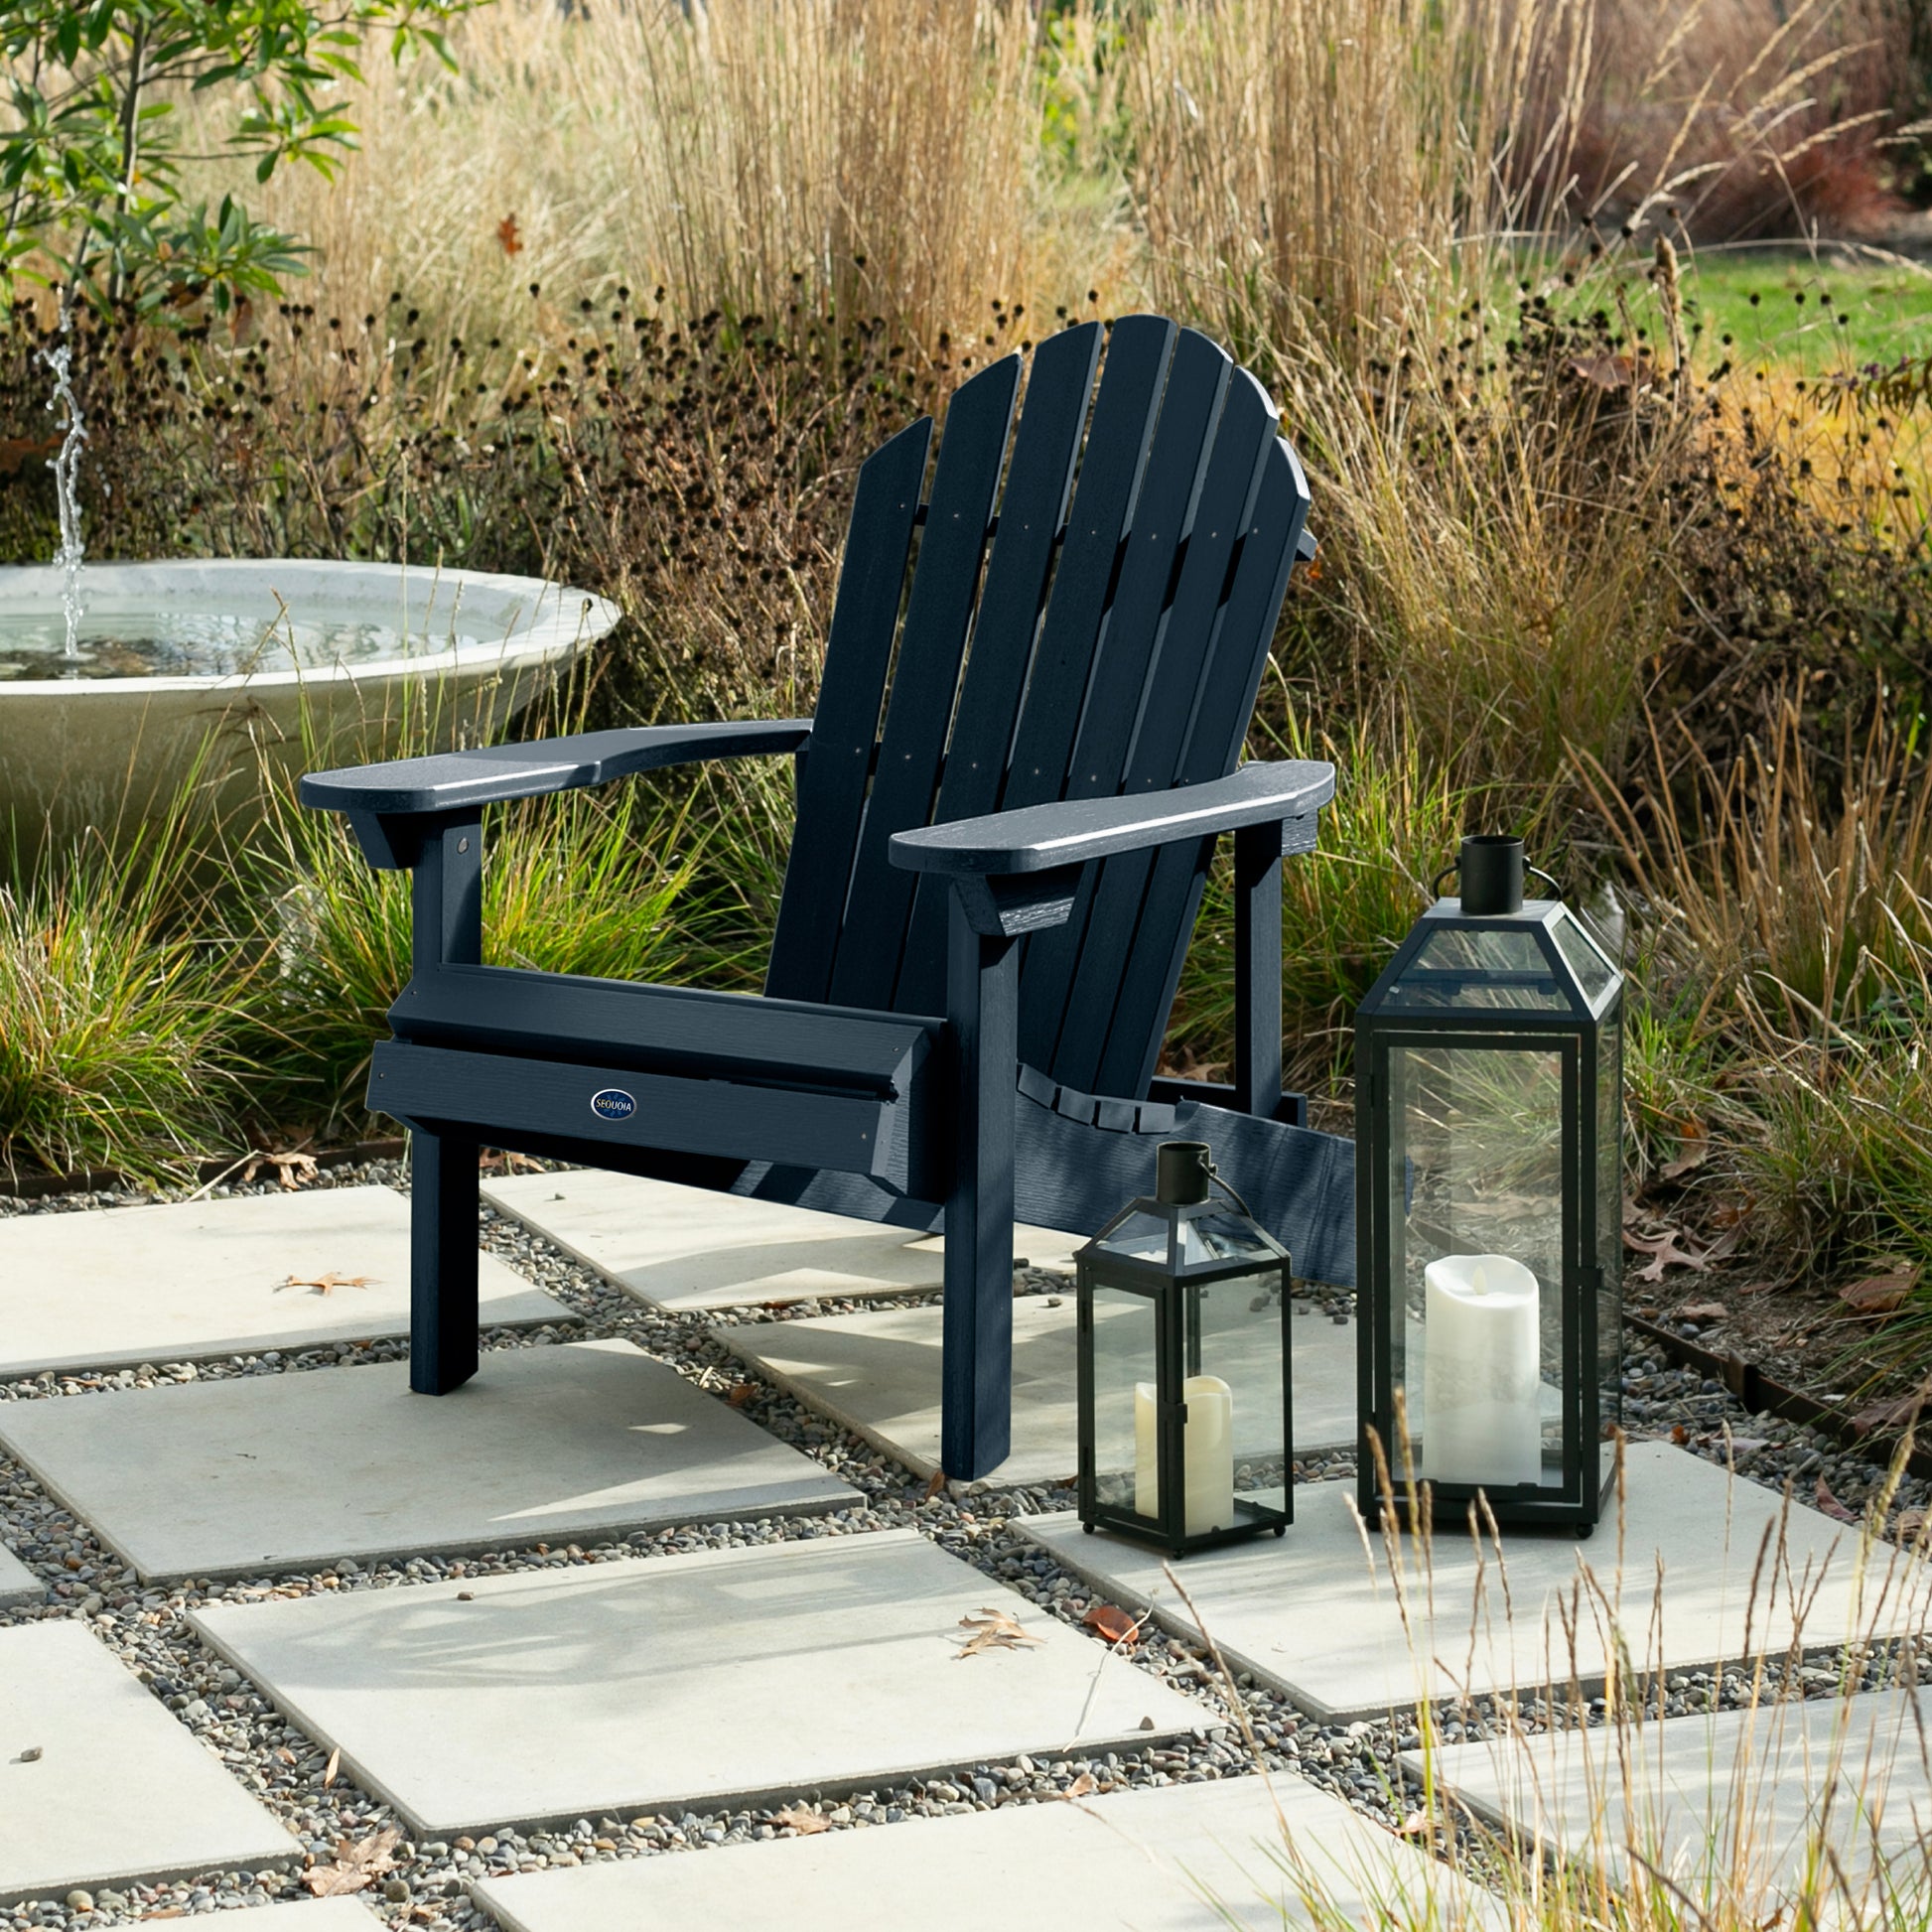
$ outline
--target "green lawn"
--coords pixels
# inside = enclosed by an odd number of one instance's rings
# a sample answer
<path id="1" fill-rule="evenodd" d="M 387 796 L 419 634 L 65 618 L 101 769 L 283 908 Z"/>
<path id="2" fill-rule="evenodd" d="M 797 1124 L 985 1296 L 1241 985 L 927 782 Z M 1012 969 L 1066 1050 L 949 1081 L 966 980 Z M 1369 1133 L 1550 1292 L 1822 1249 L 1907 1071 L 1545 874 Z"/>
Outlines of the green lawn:
<path id="1" fill-rule="evenodd" d="M 1693 364 L 1705 374 L 1726 359 L 1737 368 L 1772 368 L 1817 373 L 1932 356 L 1932 264 L 1866 265 L 1816 264 L 1800 250 L 1713 251 L 1681 260 L 1680 275 Z M 1650 262 L 1641 257 L 1579 277 L 1567 269 L 1521 270 L 1506 299 L 1512 308 L 1532 291 L 1551 300 L 1558 313 L 1581 320 L 1598 309 L 1612 312 L 1612 328 L 1621 331 L 1618 298 L 1631 326 L 1661 351 L 1665 335 Z"/>
<path id="2" fill-rule="evenodd" d="M 1932 266 L 1861 266 L 1817 264 L 1796 250 L 1706 254 L 1685 267 L 1686 326 L 1704 325 L 1694 349 L 1698 367 L 1708 367 L 1723 358 L 1823 370 L 1923 357 L 1932 352 Z"/>

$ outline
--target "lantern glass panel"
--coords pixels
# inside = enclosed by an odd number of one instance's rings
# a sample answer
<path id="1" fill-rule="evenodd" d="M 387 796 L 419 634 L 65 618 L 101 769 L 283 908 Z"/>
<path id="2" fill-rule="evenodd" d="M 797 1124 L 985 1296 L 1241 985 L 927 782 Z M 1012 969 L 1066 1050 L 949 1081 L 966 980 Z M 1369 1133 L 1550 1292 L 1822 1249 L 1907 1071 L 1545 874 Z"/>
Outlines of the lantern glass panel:
<path id="1" fill-rule="evenodd" d="M 1595 1009 L 1616 979 L 1616 971 L 1567 910 L 1550 927 L 1554 941 L 1587 1000 Z"/>
<path id="2" fill-rule="evenodd" d="M 1092 1294 L 1093 1460 L 1096 1499 L 1102 1507 L 1130 1513 L 1137 1512 L 1137 1480 L 1145 1478 L 1148 1513 L 1152 1515 L 1159 1484 L 1151 1465 L 1142 1469 L 1137 1445 L 1137 1425 L 1152 1401 L 1158 1361 L 1157 1301 L 1150 1295 L 1095 1283 Z"/>
<path id="3" fill-rule="evenodd" d="M 1622 1042 L 1620 1027 L 1611 1029 L 1599 1047 L 1595 1134 L 1595 1214 L 1597 1285 L 1597 1371 L 1600 1427 L 1605 1435 L 1622 1421 L 1621 1337 L 1622 1333 L 1622 1184 L 1620 1141 L 1622 1080 Z"/>
<path id="4" fill-rule="evenodd" d="M 1563 1053 L 1553 1048 L 1434 1045 L 1391 1048 L 1391 1172 L 1393 1280 L 1399 1300 L 1392 1322 L 1395 1381 L 1403 1392 L 1418 1474 L 1433 1480 L 1500 1488 L 1563 1485 L 1564 1241 L 1562 1102 Z"/>
<path id="5" fill-rule="evenodd" d="M 1504 1011 L 1569 1012 L 1573 1006 L 1531 927 L 1462 927 L 1443 923 L 1429 933 L 1399 977 L 1382 991 L 1383 1009 L 1402 1012 Z"/>
<path id="6" fill-rule="evenodd" d="M 1211 1208 L 1180 1223 L 1179 1259 L 1183 1265 L 1266 1262 L 1278 1259 L 1280 1252 L 1252 1222 L 1234 1212 Z"/>
<path id="7" fill-rule="evenodd" d="M 1231 1495 L 1237 1520 L 1243 1499 L 1281 1509 L 1288 1456 L 1288 1418 L 1285 1412 L 1283 1297 L 1287 1289 L 1286 1271 L 1278 1268 L 1271 1273 L 1184 1289 L 1193 1331 L 1189 1338 L 1189 1379 L 1206 1378 L 1219 1387 L 1212 1392 L 1226 1407 L 1229 1446 L 1224 1455 L 1214 1444 L 1212 1415 L 1199 1446 L 1218 1459 L 1196 1469 L 1195 1401 L 1188 1399 L 1189 1533 L 1196 1533 L 1195 1517 L 1225 1512 L 1201 1510 L 1203 1497 Z"/>
<path id="8" fill-rule="evenodd" d="M 1279 1253 L 1245 1217 L 1210 1207 L 1200 1213 L 1182 1217 L 1136 1210 L 1096 1242 L 1097 1253 L 1162 1266 L 1187 1267 L 1275 1260 Z"/>

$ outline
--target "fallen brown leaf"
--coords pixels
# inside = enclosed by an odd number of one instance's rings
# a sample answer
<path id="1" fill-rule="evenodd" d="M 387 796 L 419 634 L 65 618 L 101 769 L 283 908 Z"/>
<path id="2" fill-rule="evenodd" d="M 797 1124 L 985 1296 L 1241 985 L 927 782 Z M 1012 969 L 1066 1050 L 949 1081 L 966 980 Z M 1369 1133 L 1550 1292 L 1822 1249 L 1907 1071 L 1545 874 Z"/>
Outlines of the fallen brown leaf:
<path id="1" fill-rule="evenodd" d="M 1399 1836 L 1420 1836 L 1427 1835 L 1431 1829 L 1431 1823 L 1427 1814 L 1420 1810 L 1413 1810 L 1397 1829 Z"/>
<path id="2" fill-rule="evenodd" d="M 1671 1435 L 1671 1442 L 1678 1447 L 1686 1447 L 1690 1441 L 1690 1434 L 1687 1428 L 1680 1423 L 1672 1426 Z"/>
<path id="3" fill-rule="evenodd" d="M 826 1832 L 831 1829 L 829 1821 L 819 1813 L 803 1807 L 785 1807 L 774 1814 L 773 1822 L 780 1826 L 788 1826 L 801 1837 Z"/>
<path id="4" fill-rule="evenodd" d="M 1861 1437 L 1882 1432 L 1902 1429 L 1916 1424 L 1928 1399 L 1928 1393 L 1922 1390 L 1904 1398 L 1873 1404 L 1854 1414 L 1850 1420 L 1852 1429 Z"/>
<path id="5" fill-rule="evenodd" d="M 340 1765 L 340 1748 L 332 1750 L 326 1765 L 322 1782 L 325 1789 L 334 1784 Z"/>
<path id="6" fill-rule="evenodd" d="M 1856 1523 L 1859 1519 L 1858 1515 L 1835 1496 L 1824 1476 L 1820 1475 L 1815 1484 L 1814 1499 L 1817 1509 L 1832 1519 L 1848 1523 Z"/>
<path id="7" fill-rule="evenodd" d="M 759 1385 L 754 1381 L 745 1380 L 737 1383 L 728 1391 L 726 1399 L 729 1405 L 735 1408 L 744 1408 L 759 1391 Z"/>
<path id="8" fill-rule="evenodd" d="M 1715 1303 L 1700 1303 L 1680 1307 L 1676 1311 L 1676 1316 L 1679 1320 L 1701 1323 L 1710 1323 L 1726 1319 L 1729 1311 L 1724 1305 Z"/>
<path id="9" fill-rule="evenodd" d="M 250 1157 L 240 1173 L 240 1184 L 250 1183 L 264 1168 L 275 1168 L 282 1189 L 295 1191 L 302 1181 L 316 1178 L 319 1172 L 315 1156 L 300 1150 L 278 1152 L 260 1152 Z"/>
<path id="10" fill-rule="evenodd" d="M 1579 383 L 1610 394 L 1648 390 L 1653 384 L 1647 363 L 1628 354 L 1599 352 L 1590 356 L 1574 358 L 1567 366 L 1567 373 Z"/>
<path id="11" fill-rule="evenodd" d="M 1107 1603 L 1094 1603 L 1086 1612 L 1082 1620 L 1083 1624 L 1099 1633 L 1109 1644 L 1118 1645 L 1132 1643 L 1138 1636 L 1142 1622 L 1118 1607 Z"/>
<path id="12" fill-rule="evenodd" d="M 509 1173 L 542 1172 L 541 1164 L 535 1159 L 514 1151 L 492 1150 L 480 1155 L 479 1164 L 480 1172 Z"/>
<path id="13" fill-rule="evenodd" d="M 935 1469 L 924 1488 L 922 1501 L 930 1501 L 940 1494 L 946 1486 L 947 1478 L 943 1469 Z"/>
<path id="14" fill-rule="evenodd" d="M 1665 1181 L 1677 1180 L 1701 1167 L 1709 1159 L 1710 1148 L 1708 1135 L 1702 1123 L 1694 1121 L 1681 1122 L 1679 1157 L 1660 1169 L 1658 1177 Z"/>
<path id="15" fill-rule="evenodd" d="M 300 1278 L 292 1275 L 278 1287 L 277 1292 L 284 1288 L 306 1289 L 326 1297 L 338 1288 L 348 1287 L 366 1288 L 372 1279 L 365 1276 L 345 1277 L 332 1270 L 320 1276 L 308 1278 Z"/>
<path id="16" fill-rule="evenodd" d="M 302 1881 L 316 1897 L 340 1896 L 362 1889 L 395 1864 L 393 1851 L 401 1836 L 398 1828 L 390 1827 L 350 1845 L 347 1840 L 338 1840 L 336 1863 L 316 1866 L 302 1874 Z"/>
<path id="17" fill-rule="evenodd" d="M 1892 1522 L 1892 1532 L 1901 1540 L 1911 1540 L 1917 1538 L 1924 1529 L 1928 1518 L 1927 1509 L 1914 1507 L 1899 1512 Z"/>
<path id="18" fill-rule="evenodd" d="M 512 257 L 523 249 L 517 218 L 513 212 L 508 214 L 496 225 L 496 236 L 506 256 Z"/>
<path id="19" fill-rule="evenodd" d="M 1734 1229 L 1721 1237 L 1708 1248 L 1700 1252 L 1683 1248 L 1678 1244 L 1684 1236 L 1682 1229 L 1668 1229 L 1656 1236 L 1645 1236 L 1634 1233 L 1626 1225 L 1622 1238 L 1626 1248 L 1650 1257 L 1634 1278 L 1647 1284 L 1660 1281 L 1666 1267 L 1685 1267 L 1700 1272 L 1737 1247 L 1741 1231 Z"/>
<path id="20" fill-rule="evenodd" d="M 978 1613 L 960 1619 L 960 1627 L 973 1633 L 956 1654 L 958 1659 L 995 1650 L 1015 1650 L 1027 1646 L 1043 1646 L 1044 1638 L 1026 1632 L 1011 1613 L 999 1608 L 982 1608 Z"/>
<path id="21" fill-rule="evenodd" d="M 1919 1268 L 1902 1265 L 1892 1271 L 1865 1277 L 1841 1289 L 1838 1297 L 1858 1313 L 1869 1315 L 1893 1313 L 1902 1308 L 1918 1284 L 1920 1273 Z"/>
<path id="22" fill-rule="evenodd" d="M 1082 1772 L 1067 1788 L 1061 1795 L 1064 1799 L 1075 1800 L 1091 1794 L 1098 1789 L 1097 1782 L 1090 1773 Z"/>

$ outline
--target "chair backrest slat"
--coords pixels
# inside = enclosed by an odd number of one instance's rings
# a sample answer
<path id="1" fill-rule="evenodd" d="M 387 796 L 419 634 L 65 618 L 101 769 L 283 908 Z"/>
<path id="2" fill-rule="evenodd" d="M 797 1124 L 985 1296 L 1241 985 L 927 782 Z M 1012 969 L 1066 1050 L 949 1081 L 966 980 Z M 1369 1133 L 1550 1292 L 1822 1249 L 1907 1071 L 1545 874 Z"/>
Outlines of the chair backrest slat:
<path id="1" fill-rule="evenodd" d="M 1104 332 L 1091 322 L 1049 338 L 1036 348 L 1005 489 L 932 822 L 948 822 L 997 810 L 1062 521 L 1066 512 Z M 930 1013 L 943 1009 L 949 883 L 939 876 L 920 876 L 894 1003 L 901 1012 Z"/>
<path id="2" fill-rule="evenodd" d="M 1117 793 L 1173 584 L 1174 570 L 1197 493 L 1223 390 L 1233 365 L 1223 349 L 1195 332 L 1185 331 L 1177 345 L 1118 579 L 1087 701 L 1069 762 L 1065 797 L 1103 797 Z"/>
<path id="3" fill-rule="evenodd" d="M 1004 809 L 1054 801 L 1064 794 L 1068 762 L 1133 507 L 1148 459 L 1162 393 L 1177 331 L 1165 319 L 1132 316 L 1117 323 L 1112 333 L 1060 558 L 1040 626 L 1039 640 L 1000 803 Z"/>
<path id="4" fill-rule="evenodd" d="M 1198 726 L 1215 776 L 1234 765 L 1247 720 L 1196 717 L 1218 648 L 1220 606 L 1239 538 L 1252 511 L 1266 449 L 1275 442 L 1276 412 L 1258 382 L 1236 369 L 1214 431 L 1172 603 L 1162 618 L 1154 662 L 1142 683 L 1142 706 L 1116 789 L 1127 793 L 1165 790 L 1179 781 L 1191 726 Z M 1058 1076 L 1084 1091 L 1114 1091 L 1101 1085 L 1100 1068 L 1118 1017 L 1147 1013 L 1152 988 L 1168 965 L 1163 949 L 1136 945 L 1153 856 L 1133 853 L 1098 867 L 1086 902 L 1055 935 L 1067 965 L 1063 1016 L 1051 1058 Z M 1253 654 L 1246 639 L 1230 638 L 1231 649 L 1247 661 Z M 1043 1008 L 1047 994 L 1043 983 L 1035 997 Z"/>
<path id="5" fill-rule="evenodd" d="M 953 396 L 903 612 L 897 625 L 929 424 L 895 439 L 862 472 L 767 989 L 787 997 L 921 1014 L 943 1008 L 947 888 L 890 866 L 888 843 L 902 828 L 1063 798 L 1150 791 L 1220 775 L 1236 764 L 1307 507 L 1307 489 L 1262 388 L 1207 339 L 1155 317 L 1126 317 L 1110 330 L 1096 395 L 1099 331 L 1090 325 L 1060 333 L 1035 351 L 1010 463 L 1006 454 L 1020 369 L 1017 357 L 984 371 Z M 1091 870 L 1068 926 L 1030 940 L 1022 968 L 1021 1056 L 1068 1087 L 1127 1096 L 1146 1092 L 1211 849 L 1204 841 L 1160 856 L 1124 855 Z"/>
<path id="6" fill-rule="evenodd" d="M 1270 433 L 1222 616 L 1219 639 L 1201 685 L 1195 716 L 1173 781 L 1183 784 L 1205 781 L 1234 767 L 1246 737 L 1272 633 L 1307 516 L 1310 496 L 1300 467 L 1286 444 Z M 1166 847 L 1154 857 L 1139 914 L 1140 929 L 1148 938 L 1122 970 L 1114 1021 L 1088 1091 L 1140 1096 L 1155 1069 L 1215 842 Z M 1161 936 L 1167 935 L 1167 958 L 1160 957 Z"/>
<path id="7" fill-rule="evenodd" d="M 889 862 L 891 834 L 930 820 L 995 502 L 1001 481 L 1021 366 L 1017 354 L 988 367 L 956 392 L 949 405 L 905 614 L 874 782 L 854 863 L 849 906 L 840 936 L 830 983 L 834 1004 L 883 1009 L 893 1000 L 917 876 Z"/>
<path id="8" fill-rule="evenodd" d="M 904 576 L 932 431 L 931 419 L 923 417 L 884 445 L 863 465 L 855 495 L 812 737 L 798 787 L 797 824 L 764 989 L 772 996 L 824 1002 L 828 994 L 869 778 L 883 695 L 897 624 Z"/>
<path id="9" fill-rule="evenodd" d="M 1192 331 L 1182 332 L 1173 356 L 1159 419 L 1087 700 L 1072 750 L 1064 795 L 1073 799 L 1113 795 L 1120 790 L 1156 648 L 1164 628 L 1175 571 L 1232 362 L 1219 346 Z M 1109 869 L 1104 866 L 1086 878 L 1070 921 L 1030 941 L 1022 975 L 1020 1042 L 1023 1059 L 1090 1091 L 1093 1055 L 1075 1069 L 1058 1058 L 1059 1037 L 1098 883 Z M 1118 966 L 1130 930 L 1110 931 Z M 1198 654 L 1205 637 L 1183 640 L 1184 647 Z"/>

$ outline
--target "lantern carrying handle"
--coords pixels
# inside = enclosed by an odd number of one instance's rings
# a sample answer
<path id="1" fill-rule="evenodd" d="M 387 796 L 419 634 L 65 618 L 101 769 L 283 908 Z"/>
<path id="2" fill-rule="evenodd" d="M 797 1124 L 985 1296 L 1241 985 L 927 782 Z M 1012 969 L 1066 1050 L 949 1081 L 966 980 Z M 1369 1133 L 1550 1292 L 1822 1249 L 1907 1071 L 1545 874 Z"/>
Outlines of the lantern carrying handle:
<path id="1" fill-rule="evenodd" d="M 1239 1192 L 1221 1176 L 1210 1160 L 1207 1170 L 1208 1178 L 1211 1184 L 1219 1186 L 1230 1196 L 1245 1218 L 1253 1222 L 1256 1218 Z"/>
<path id="2" fill-rule="evenodd" d="M 1431 897 L 1441 897 L 1445 882 L 1456 876 L 1459 871 L 1459 861 L 1453 861 L 1436 875 L 1431 885 Z M 1525 874 L 1542 880 L 1550 886 L 1559 900 L 1563 896 L 1562 883 L 1543 869 L 1525 863 L 1524 870 Z"/>

